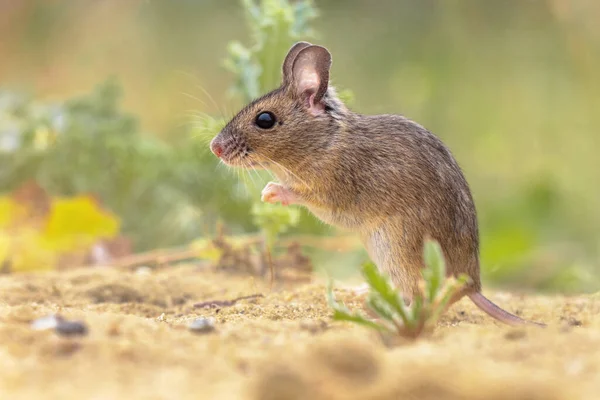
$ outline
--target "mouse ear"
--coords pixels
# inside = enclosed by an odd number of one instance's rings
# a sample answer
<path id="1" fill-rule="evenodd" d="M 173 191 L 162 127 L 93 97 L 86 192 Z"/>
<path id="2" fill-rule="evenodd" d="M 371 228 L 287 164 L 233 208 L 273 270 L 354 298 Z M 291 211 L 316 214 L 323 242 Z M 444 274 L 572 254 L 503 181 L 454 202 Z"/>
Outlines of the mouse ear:
<path id="1" fill-rule="evenodd" d="M 300 41 L 302 42 L 298 42 L 291 47 L 284 61 L 282 69 L 283 75 L 283 81 L 284 85 L 292 83 L 292 72 L 293 64 L 299 52 L 305 48 L 310 46 L 313 44 L 306 42 Z"/>
<path id="2" fill-rule="evenodd" d="M 319 114 L 324 110 L 324 106 L 321 101 L 328 88 L 330 67 L 332 62 L 331 55 L 327 49 L 320 46 L 312 45 L 301 50 L 295 58 L 292 69 L 293 80 L 292 84 L 296 93 L 307 106 L 313 114 Z"/>

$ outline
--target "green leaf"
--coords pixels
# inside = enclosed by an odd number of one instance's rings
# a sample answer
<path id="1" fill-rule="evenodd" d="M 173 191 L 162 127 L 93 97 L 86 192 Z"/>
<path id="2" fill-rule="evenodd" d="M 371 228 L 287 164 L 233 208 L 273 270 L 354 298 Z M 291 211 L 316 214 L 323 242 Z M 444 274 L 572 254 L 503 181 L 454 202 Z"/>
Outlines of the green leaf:
<path id="1" fill-rule="evenodd" d="M 289 207 L 258 202 L 253 204 L 251 211 L 254 223 L 262 230 L 266 237 L 269 247 L 273 246 L 274 243 L 279 235 L 286 232 L 292 227 L 296 226 L 299 222 L 300 216 L 300 210 L 295 207 Z"/>
<path id="2" fill-rule="evenodd" d="M 410 309 L 412 312 L 408 315 L 410 315 L 410 319 L 412 323 L 411 327 L 417 326 L 419 321 L 424 317 L 423 312 L 424 312 L 424 308 L 423 299 L 421 296 L 415 296 L 411 305 Z"/>
<path id="3" fill-rule="evenodd" d="M 347 313 L 341 310 L 334 309 L 333 319 L 337 321 L 343 321 L 356 323 L 379 331 L 390 331 L 387 327 L 370 320 L 356 313 L 353 314 Z"/>
<path id="4" fill-rule="evenodd" d="M 388 331 L 389 329 L 382 325 L 370 320 L 363 316 L 357 313 L 351 313 L 349 309 L 342 303 L 338 303 L 335 299 L 333 291 L 333 283 L 331 279 L 328 284 L 327 293 L 327 301 L 330 307 L 334 310 L 333 319 L 339 321 L 343 321 L 352 322 L 380 331 Z"/>
<path id="5" fill-rule="evenodd" d="M 394 315 L 394 310 L 392 310 L 390 306 L 379 297 L 373 294 L 370 294 L 367 300 L 367 305 L 378 315 L 386 320 L 391 322 L 395 324 L 396 323 L 396 319 Z"/>
<path id="6" fill-rule="evenodd" d="M 425 240 L 424 259 L 426 265 L 422 272 L 426 285 L 426 291 L 427 299 L 431 302 L 433 302 L 437 292 L 445 277 L 446 269 L 445 262 L 441 247 L 437 241 L 429 240 Z"/>
<path id="7" fill-rule="evenodd" d="M 408 317 L 406 306 L 394 287 L 392 285 L 390 280 L 385 275 L 380 274 L 374 263 L 366 263 L 363 265 L 362 272 L 368 284 L 375 293 L 381 297 L 383 301 L 387 303 L 395 312 L 397 312 L 405 325 L 412 325 L 412 321 Z"/>
<path id="8" fill-rule="evenodd" d="M 433 311 L 430 319 L 432 324 L 436 323 L 442 313 L 446 308 L 448 304 L 452 297 L 462 289 L 471 279 L 465 274 L 461 274 L 458 278 L 447 281 L 442 291 L 443 294 L 439 302 L 434 302 L 435 308 Z"/>

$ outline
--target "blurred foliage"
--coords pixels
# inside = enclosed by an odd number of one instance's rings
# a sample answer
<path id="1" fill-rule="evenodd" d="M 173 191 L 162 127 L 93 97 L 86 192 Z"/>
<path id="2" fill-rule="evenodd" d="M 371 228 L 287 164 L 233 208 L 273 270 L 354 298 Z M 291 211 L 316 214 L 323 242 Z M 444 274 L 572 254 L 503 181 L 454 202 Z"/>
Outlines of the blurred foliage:
<path id="1" fill-rule="evenodd" d="M 253 97 L 275 87 L 280 79 L 280 63 L 294 40 L 314 40 L 331 48 L 334 58 L 332 77 L 336 86 L 351 84 L 354 93 L 340 91 L 363 113 L 400 112 L 439 134 L 457 156 L 473 189 L 481 223 L 483 280 L 508 286 L 552 290 L 589 290 L 597 287 L 600 268 L 600 214 L 597 205 L 600 200 L 600 167 L 596 155 L 600 100 L 600 56 L 599 3 L 594 1 L 486 2 L 349 1 L 209 0 L 201 2 L 102 2 L 83 0 L 76 3 L 27 1 L 0 3 L 0 58 L 0 85 L 6 88 L 0 95 L 0 192 L 8 194 L 22 183 L 34 179 L 55 198 L 70 198 L 91 192 L 121 220 L 121 233 L 132 238 L 137 250 L 180 244 L 211 233 L 219 220 L 233 233 L 254 231 L 268 220 L 278 222 L 280 208 L 258 208 L 259 193 L 268 177 L 251 171 L 226 171 L 208 151 L 208 141 L 232 115 L 232 105 L 238 108 Z M 333 232 L 300 209 L 300 219 L 286 214 L 277 234 Z M 334 255 L 322 253 L 316 266 L 345 271 L 363 255 L 344 253 Z M 192 125 L 181 126 L 181 110 L 188 107 L 198 116 Z M 86 95 L 90 86 L 115 73 L 120 81 L 108 80 Z"/>
<path id="2" fill-rule="evenodd" d="M 73 196 L 83 193 L 92 193 L 102 200 L 110 210 L 120 216 L 123 222 L 123 233 L 134 236 L 141 247 L 146 248 L 162 241 L 161 229 L 172 232 L 173 221 L 187 202 L 186 196 L 171 185 L 157 182 L 168 182 L 172 174 L 170 164 L 174 157 L 173 149 L 155 139 L 140 134 L 135 119 L 119 110 L 118 103 L 121 93 L 119 85 L 112 79 L 96 88 L 91 94 L 56 104 L 47 104 L 8 92 L 0 92 L 0 135 L 3 145 L 0 152 L 0 162 L 4 167 L 0 173 L 0 191 L 9 192 L 25 181 L 35 181 L 52 196 Z"/>
<path id="3" fill-rule="evenodd" d="M 317 12 L 311 0 L 294 1 L 286 0 L 242 0 L 253 44 L 249 48 L 237 41 L 230 42 L 228 46 L 229 57 L 225 62 L 225 67 L 236 75 L 236 82 L 233 88 L 234 93 L 240 95 L 246 104 L 264 93 L 277 87 L 281 79 L 281 63 L 287 52 L 294 42 L 315 36 L 310 24 L 317 16 Z"/>
<path id="4" fill-rule="evenodd" d="M 255 202 L 252 207 L 251 211 L 255 222 L 263 231 L 268 246 L 272 247 L 280 234 L 287 232 L 290 228 L 298 224 L 300 213 L 298 208 L 279 206 L 281 207 L 273 207 L 273 204 L 265 203 Z"/>
<path id="5" fill-rule="evenodd" d="M 88 252 L 99 240 L 112 239 L 118 234 L 120 222 L 116 216 L 102 209 L 91 197 L 82 195 L 68 198 L 51 198 L 33 184 L 33 191 L 29 190 L 32 186 L 27 184 L 11 195 L 0 197 L 0 264 L 4 269 L 12 271 L 54 269 L 64 256 L 81 255 L 77 259 L 84 260 Z"/>
<path id="6" fill-rule="evenodd" d="M 140 133 L 135 117 L 118 110 L 122 87 L 113 79 L 109 79 L 90 94 L 57 104 L 45 104 L 8 91 L 0 92 L 0 137 L 3 143 L 0 162 L 10 167 L 0 172 L 0 192 L 10 191 L 24 181 L 33 180 L 54 196 L 70 196 L 82 193 L 93 193 L 123 220 L 123 233 L 134 238 L 137 250 L 182 243 L 202 234 L 201 227 L 212 227 L 219 216 L 234 229 L 237 225 L 243 230 L 252 229 L 252 223 L 263 231 L 270 246 L 279 234 L 287 231 L 299 221 L 299 210 L 278 205 L 260 204 L 260 196 L 249 197 L 260 188 L 253 179 L 254 187 L 238 188 L 239 183 L 227 178 L 216 180 L 213 172 L 207 167 L 209 154 L 207 143 L 224 125 L 224 119 L 203 115 L 191 129 L 169 144 Z M 294 3 L 282 1 L 263 1 L 258 5 L 251 1 L 244 1 L 253 30 L 254 45 L 250 51 L 238 43 L 229 48 L 241 50 L 247 58 L 247 63 L 240 62 L 239 52 L 233 51 L 225 65 L 239 65 L 232 70 L 236 77 L 237 91 L 244 99 L 251 98 L 253 90 L 266 91 L 266 85 L 280 75 L 280 61 L 297 36 L 308 35 L 307 22 L 314 13 L 310 2 Z M 279 47 L 267 40 L 276 30 Z M 266 79 L 267 67 L 271 68 L 273 74 Z"/>

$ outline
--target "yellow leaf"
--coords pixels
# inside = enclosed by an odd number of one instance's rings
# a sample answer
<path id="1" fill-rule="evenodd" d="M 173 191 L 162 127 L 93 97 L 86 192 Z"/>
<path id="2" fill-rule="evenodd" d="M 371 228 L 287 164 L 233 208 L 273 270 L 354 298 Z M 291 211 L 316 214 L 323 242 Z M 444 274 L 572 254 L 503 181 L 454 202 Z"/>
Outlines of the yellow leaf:
<path id="1" fill-rule="evenodd" d="M 0 232 L 0 259 L 3 263 L 7 258 L 10 262 L 10 270 L 15 272 L 47 270 L 53 269 L 56 261 L 57 255 L 44 246 L 43 239 L 38 231 L 34 229 L 24 227 L 15 234 L 9 235 Z"/>
<path id="2" fill-rule="evenodd" d="M 17 203 L 11 198 L 3 195 L 0 199 L 0 228 L 7 228 L 19 219 L 25 216 L 27 211 L 25 207 Z"/>
<path id="3" fill-rule="evenodd" d="M 101 239 L 113 238 L 119 232 L 120 222 L 114 215 L 99 208 L 92 198 L 85 196 L 78 197 L 53 199 L 49 216 L 42 237 L 45 247 L 57 251 L 67 252 L 89 247 Z"/>
<path id="4" fill-rule="evenodd" d="M 0 231 L 0 265 L 4 265 L 2 264 L 8 259 L 11 245 L 11 240 L 10 236 L 1 230 Z"/>

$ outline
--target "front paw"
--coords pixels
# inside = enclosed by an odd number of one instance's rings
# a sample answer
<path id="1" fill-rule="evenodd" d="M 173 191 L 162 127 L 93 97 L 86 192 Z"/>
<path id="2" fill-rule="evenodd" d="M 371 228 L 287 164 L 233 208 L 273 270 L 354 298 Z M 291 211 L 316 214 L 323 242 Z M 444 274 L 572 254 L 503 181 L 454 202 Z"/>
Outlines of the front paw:
<path id="1" fill-rule="evenodd" d="M 261 201 L 269 203 L 275 203 L 279 202 L 284 206 L 295 203 L 297 199 L 295 194 L 291 191 L 280 184 L 273 182 L 269 182 L 263 190 L 261 194 Z"/>

